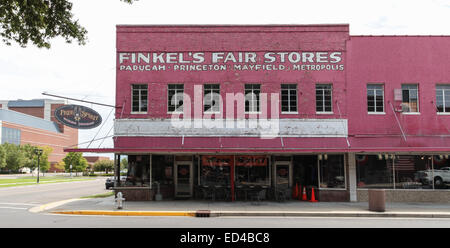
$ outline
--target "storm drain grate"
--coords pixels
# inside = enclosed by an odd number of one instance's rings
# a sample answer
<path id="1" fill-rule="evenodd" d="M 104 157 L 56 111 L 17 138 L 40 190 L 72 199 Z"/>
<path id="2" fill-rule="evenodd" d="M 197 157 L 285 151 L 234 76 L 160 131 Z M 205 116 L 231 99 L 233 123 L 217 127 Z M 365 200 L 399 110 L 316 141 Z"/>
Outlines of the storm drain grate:
<path id="1" fill-rule="evenodd" d="M 195 214 L 195 217 L 210 217 L 210 212 L 212 211 L 208 210 L 197 210 Z"/>

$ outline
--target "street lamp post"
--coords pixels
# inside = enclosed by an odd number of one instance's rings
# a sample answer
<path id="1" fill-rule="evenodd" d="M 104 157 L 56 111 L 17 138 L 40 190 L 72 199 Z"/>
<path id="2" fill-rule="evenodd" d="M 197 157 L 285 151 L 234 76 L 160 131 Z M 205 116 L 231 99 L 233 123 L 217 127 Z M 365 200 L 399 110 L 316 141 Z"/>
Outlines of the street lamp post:
<path id="1" fill-rule="evenodd" d="M 35 153 L 38 157 L 38 163 L 37 178 L 37 183 L 39 183 L 39 179 L 40 165 L 40 156 L 42 155 L 43 151 L 44 150 L 40 149 L 36 148 L 34 151 Z"/>

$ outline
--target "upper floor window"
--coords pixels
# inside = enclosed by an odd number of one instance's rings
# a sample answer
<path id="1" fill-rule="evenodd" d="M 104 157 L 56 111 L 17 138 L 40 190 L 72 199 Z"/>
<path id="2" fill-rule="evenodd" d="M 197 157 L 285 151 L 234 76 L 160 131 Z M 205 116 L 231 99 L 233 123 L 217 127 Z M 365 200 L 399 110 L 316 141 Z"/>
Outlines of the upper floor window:
<path id="1" fill-rule="evenodd" d="M 316 87 L 316 112 L 328 112 L 328 113 L 332 112 L 332 85 L 330 84 L 317 84 Z"/>
<path id="2" fill-rule="evenodd" d="M 245 84 L 245 112 L 248 113 L 255 112 L 259 112 L 260 110 L 260 88 L 261 88 L 260 84 Z"/>
<path id="3" fill-rule="evenodd" d="M 367 87 L 367 102 L 368 112 L 371 113 L 384 113 L 384 89 L 383 85 L 377 84 L 368 84 Z"/>
<path id="4" fill-rule="evenodd" d="M 140 84 L 133 84 L 132 87 L 132 112 L 140 113 L 144 113 L 147 112 L 148 104 L 148 85 Z"/>
<path id="5" fill-rule="evenodd" d="M 218 84 L 205 84 L 204 87 L 204 112 L 220 112 L 220 85 Z"/>
<path id="6" fill-rule="evenodd" d="M 168 87 L 168 112 L 183 112 L 183 101 L 184 85 L 182 84 L 169 84 Z"/>
<path id="7" fill-rule="evenodd" d="M 282 84 L 281 87 L 281 111 L 284 112 L 291 112 L 296 113 L 297 111 L 297 85 L 295 84 Z"/>
<path id="8" fill-rule="evenodd" d="M 436 104 L 437 112 L 446 113 L 450 113 L 450 85 L 437 85 L 436 88 Z"/>
<path id="9" fill-rule="evenodd" d="M 418 85 L 416 84 L 405 84 L 403 85 L 402 86 L 402 112 L 419 112 L 418 93 Z"/>

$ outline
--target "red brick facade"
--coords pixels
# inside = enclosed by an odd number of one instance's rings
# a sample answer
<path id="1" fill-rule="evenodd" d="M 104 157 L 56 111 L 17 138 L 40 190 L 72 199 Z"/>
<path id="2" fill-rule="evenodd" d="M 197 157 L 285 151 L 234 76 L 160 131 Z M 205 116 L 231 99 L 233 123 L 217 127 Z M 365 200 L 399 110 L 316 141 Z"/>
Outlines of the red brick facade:
<path id="1" fill-rule="evenodd" d="M 36 146 L 47 146 L 52 148 L 53 150 L 48 159 L 51 165 L 49 172 L 60 171 L 54 166 L 58 163 L 65 157 L 67 153 L 63 149 L 68 147 L 72 147 L 78 144 L 78 130 L 73 128 L 68 127 L 58 122 L 54 116 L 55 109 L 65 104 L 61 101 L 54 101 L 44 100 L 47 104 L 47 110 L 45 104 L 41 107 L 32 106 L 32 107 L 23 106 L 17 107 L 11 107 L 5 108 L 11 111 L 14 111 L 55 122 L 58 126 L 59 132 L 50 131 L 24 125 L 17 123 L 8 122 L 7 120 L 2 120 L 2 126 L 5 127 L 20 130 L 20 144 L 28 144 Z M 50 111 L 50 116 L 46 117 L 45 110 Z M 0 109 L 2 108 L 2 104 L 0 104 Z"/>

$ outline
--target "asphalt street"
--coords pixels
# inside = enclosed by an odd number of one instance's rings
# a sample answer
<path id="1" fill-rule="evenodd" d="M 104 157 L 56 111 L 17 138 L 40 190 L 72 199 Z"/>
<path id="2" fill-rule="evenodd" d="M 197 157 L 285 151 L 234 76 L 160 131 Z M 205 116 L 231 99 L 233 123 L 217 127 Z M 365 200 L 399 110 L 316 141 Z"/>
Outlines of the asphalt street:
<path id="1" fill-rule="evenodd" d="M 450 218 L 380 218 L 372 217 L 368 218 L 360 217 L 273 217 L 216 217 L 206 218 L 155 216 L 101 216 L 67 215 L 53 214 L 47 211 L 39 212 L 31 212 L 29 210 L 49 203 L 109 192 L 104 186 L 104 178 L 94 179 L 96 180 L 14 187 L 0 189 L 0 228 L 121 228 L 267 228 L 387 228 L 450 228 Z"/>

